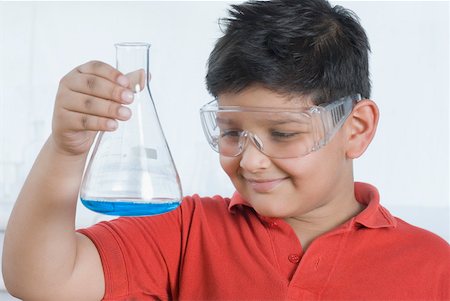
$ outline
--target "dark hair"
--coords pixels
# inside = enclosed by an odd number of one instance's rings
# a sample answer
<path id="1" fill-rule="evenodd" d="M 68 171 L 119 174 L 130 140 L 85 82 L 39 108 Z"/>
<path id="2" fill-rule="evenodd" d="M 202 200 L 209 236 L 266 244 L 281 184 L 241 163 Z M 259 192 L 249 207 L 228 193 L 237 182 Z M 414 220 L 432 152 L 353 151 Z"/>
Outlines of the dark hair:
<path id="1" fill-rule="evenodd" d="M 221 21 L 226 26 L 223 37 L 219 38 L 208 60 L 206 82 L 209 92 L 215 97 L 222 93 L 237 93 L 254 84 L 259 84 L 278 93 L 311 95 L 315 103 L 327 102 L 341 97 L 360 93 L 363 98 L 370 98 L 370 85 L 368 59 L 370 48 L 367 37 L 356 15 L 351 11 L 339 6 L 332 7 L 326 0 L 274 0 L 272 1 L 251 1 L 238 5 L 233 5 L 229 11 L 230 17 Z"/>

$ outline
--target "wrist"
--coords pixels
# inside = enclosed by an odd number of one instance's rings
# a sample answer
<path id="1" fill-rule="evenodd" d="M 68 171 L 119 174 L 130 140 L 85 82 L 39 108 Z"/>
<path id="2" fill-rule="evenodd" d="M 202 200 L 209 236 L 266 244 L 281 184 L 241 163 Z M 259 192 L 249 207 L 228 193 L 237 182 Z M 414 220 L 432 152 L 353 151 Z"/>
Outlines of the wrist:
<path id="1" fill-rule="evenodd" d="M 88 152 L 76 154 L 66 151 L 60 147 L 58 145 L 53 136 L 54 135 L 50 135 L 46 142 L 46 146 L 49 150 L 54 158 L 57 160 L 62 160 L 66 162 L 81 163 L 85 164 L 88 154 Z"/>

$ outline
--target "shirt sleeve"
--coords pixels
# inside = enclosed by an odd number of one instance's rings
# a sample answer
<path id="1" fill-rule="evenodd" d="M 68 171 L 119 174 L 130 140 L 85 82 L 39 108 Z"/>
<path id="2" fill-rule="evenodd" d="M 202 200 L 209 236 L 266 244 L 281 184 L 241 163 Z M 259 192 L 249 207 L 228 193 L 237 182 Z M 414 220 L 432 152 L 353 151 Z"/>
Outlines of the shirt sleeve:
<path id="1" fill-rule="evenodd" d="M 77 230 L 92 240 L 98 250 L 101 258 L 105 280 L 105 292 L 103 301 L 129 300 L 160 300 L 175 299 L 178 280 L 178 273 L 183 246 L 186 242 L 186 235 L 183 235 L 183 224 L 189 225 L 195 205 L 193 203 L 191 198 L 185 198 L 179 208 L 166 214 L 148 217 L 132 217 L 120 218 L 106 222 L 101 222 L 89 228 Z"/>

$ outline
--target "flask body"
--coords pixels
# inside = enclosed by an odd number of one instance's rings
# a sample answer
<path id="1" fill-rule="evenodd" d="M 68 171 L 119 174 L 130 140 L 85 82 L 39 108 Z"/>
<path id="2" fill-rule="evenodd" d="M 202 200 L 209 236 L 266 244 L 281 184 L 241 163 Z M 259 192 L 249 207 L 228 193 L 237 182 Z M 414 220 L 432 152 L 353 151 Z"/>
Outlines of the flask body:
<path id="1" fill-rule="evenodd" d="M 148 83 L 148 61 L 149 45 L 141 43 L 124 43 L 116 44 L 117 56 L 117 68 L 130 79 L 130 87 L 134 93 L 134 102 L 128 106 L 133 114 L 129 120 L 119 123 L 119 127 L 114 132 L 100 132 L 84 175 L 80 193 L 81 202 L 88 208 L 94 211 L 108 215 L 127 216 L 139 216 L 161 214 L 177 208 L 181 202 L 182 192 L 179 177 L 159 121 Z"/>

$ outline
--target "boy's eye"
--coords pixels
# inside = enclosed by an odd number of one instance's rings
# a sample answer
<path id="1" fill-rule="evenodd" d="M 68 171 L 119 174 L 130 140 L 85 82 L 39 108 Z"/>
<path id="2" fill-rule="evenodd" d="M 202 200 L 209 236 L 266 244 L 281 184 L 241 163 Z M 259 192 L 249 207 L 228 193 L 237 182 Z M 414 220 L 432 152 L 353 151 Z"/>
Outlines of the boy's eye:
<path id="1" fill-rule="evenodd" d="M 220 135 L 222 136 L 220 137 L 239 137 L 242 132 L 243 131 L 237 130 L 222 130 Z"/>
<path id="2" fill-rule="evenodd" d="M 288 132 L 272 131 L 271 135 L 275 138 L 291 138 L 295 136 L 301 134 L 298 132 Z"/>

